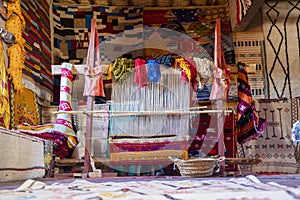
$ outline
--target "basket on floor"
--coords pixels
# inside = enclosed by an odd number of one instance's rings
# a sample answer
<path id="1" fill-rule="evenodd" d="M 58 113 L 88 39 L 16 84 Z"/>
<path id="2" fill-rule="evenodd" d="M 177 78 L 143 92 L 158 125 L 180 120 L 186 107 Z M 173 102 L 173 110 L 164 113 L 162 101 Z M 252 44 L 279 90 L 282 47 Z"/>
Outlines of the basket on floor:
<path id="1" fill-rule="evenodd" d="M 171 157 L 169 157 L 177 166 L 180 172 L 181 176 L 188 177 L 203 177 L 212 176 L 213 173 L 215 169 L 219 162 L 221 162 L 225 160 L 225 157 L 215 158 L 197 158 L 185 160 Z"/>

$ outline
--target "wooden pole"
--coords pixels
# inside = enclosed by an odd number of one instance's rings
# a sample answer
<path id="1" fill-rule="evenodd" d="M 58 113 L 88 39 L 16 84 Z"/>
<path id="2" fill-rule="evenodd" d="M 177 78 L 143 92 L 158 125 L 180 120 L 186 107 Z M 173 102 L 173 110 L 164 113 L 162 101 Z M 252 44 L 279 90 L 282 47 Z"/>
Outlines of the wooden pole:
<path id="1" fill-rule="evenodd" d="M 91 112 L 86 117 L 86 127 L 85 144 L 85 148 L 84 165 L 84 173 L 86 173 L 90 172 L 91 168 L 90 163 L 90 159 L 92 143 L 92 117 L 93 113 Z M 90 96 L 88 96 L 87 99 L 87 111 L 92 111 L 93 111 L 93 107 L 94 97 Z"/>

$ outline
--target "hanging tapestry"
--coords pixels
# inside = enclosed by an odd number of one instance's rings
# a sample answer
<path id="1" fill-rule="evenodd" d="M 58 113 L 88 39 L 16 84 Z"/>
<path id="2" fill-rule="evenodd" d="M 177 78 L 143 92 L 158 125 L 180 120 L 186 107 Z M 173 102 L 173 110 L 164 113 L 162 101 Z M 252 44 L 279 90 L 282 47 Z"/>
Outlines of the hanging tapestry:
<path id="1" fill-rule="evenodd" d="M 25 87 L 33 91 L 39 97 L 48 101 L 52 101 L 53 91 L 53 83 L 51 69 L 51 58 L 52 60 L 51 51 L 50 20 L 49 8 L 49 4 L 47 0 L 35 1 L 26 0 L 22 0 L 21 6 L 22 12 L 26 25 L 24 31 L 21 33 L 25 43 L 24 45 L 25 55 L 24 66 L 22 70 L 23 78 L 23 83 Z"/>
<path id="2" fill-rule="evenodd" d="M 247 73 L 245 69 L 245 63 L 238 63 L 238 94 L 237 117 L 237 124 L 236 128 L 237 128 L 236 134 L 237 142 L 241 144 L 254 139 L 262 134 L 267 125 L 266 119 L 259 116 L 257 111 L 255 107 L 251 92 L 251 88 L 249 84 Z"/>
<path id="3" fill-rule="evenodd" d="M 14 35 L 15 39 L 15 43 L 8 47 L 7 52 L 8 58 L 10 62 L 8 67 L 7 72 L 12 83 L 12 85 L 15 91 L 20 92 L 24 87 L 22 83 L 22 70 L 24 67 L 24 61 L 25 57 L 23 53 L 24 53 L 24 44 L 25 42 L 22 36 L 22 32 L 24 31 L 25 27 L 25 21 L 23 16 L 21 12 L 21 9 L 20 0 L 12 2 L 8 2 L 7 7 L 7 18 L 8 18 L 5 24 L 5 28 Z"/>
<path id="4" fill-rule="evenodd" d="M 257 158 L 262 159 L 262 162 L 256 165 L 252 166 L 253 172 L 264 173 L 262 172 L 289 173 L 297 173 L 298 165 L 294 156 L 295 151 L 291 139 L 292 117 L 293 115 L 297 115 L 296 110 L 292 110 L 292 100 L 288 99 L 267 99 L 265 100 L 256 100 L 255 102 L 256 108 L 260 116 L 266 119 L 268 123 L 267 127 L 261 135 L 254 140 L 248 142 L 244 144 L 243 148 L 244 148 L 245 157 L 250 158 Z"/>
<path id="5" fill-rule="evenodd" d="M 156 9 L 146 9 L 143 16 L 145 26 L 149 26 L 155 28 L 165 28 L 173 31 L 161 31 L 161 30 L 144 33 L 145 47 L 147 47 L 147 40 L 151 40 L 150 45 L 154 42 L 158 43 L 157 38 L 164 42 L 156 46 L 180 55 L 184 54 L 184 57 L 190 57 L 194 56 L 199 57 L 205 57 L 207 53 L 213 58 L 214 46 L 213 48 L 214 40 L 214 31 L 216 18 L 221 18 L 222 22 L 222 45 L 225 55 L 226 63 L 231 64 L 235 63 L 232 41 L 228 7 L 224 5 L 222 6 L 214 6 L 184 9 L 169 9 L 167 8 L 158 10 Z M 157 53 L 155 48 L 154 50 L 145 49 L 145 57 L 150 57 Z M 157 35 L 154 40 L 151 34 L 156 34 L 160 33 L 160 39 Z"/>
<path id="6" fill-rule="evenodd" d="M 230 7 L 232 12 L 230 13 L 231 17 L 231 21 L 232 25 L 233 28 L 238 25 L 240 25 L 241 22 L 248 12 L 250 7 L 251 7 L 253 0 L 230 0 L 229 3 Z"/>
<path id="7" fill-rule="evenodd" d="M 96 18 L 100 45 L 101 64 L 112 63 L 117 58 L 124 54 L 141 48 L 142 43 L 143 9 L 135 7 L 135 8 L 108 6 L 80 6 L 53 5 L 54 39 L 54 53 L 55 63 L 70 62 L 70 63 L 79 64 L 85 63 L 89 39 L 89 35 L 91 26 L 90 22 L 92 17 Z M 134 57 L 143 55 L 137 52 Z"/>
<path id="8" fill-rule="evenodd" d="M 264 52 L 264 39 L 262 31 L 256 31 L 250 32 L 233 32 L 233 41 L 236 63 L 241 62 L 246 64 L 246 68 L 249 84 L 251 87 L 251 91 L 253 99 L 259 99 L 266 98 L 266 93 L 267 84 L 265 80 L 265 68 L 266 68 L 264 60 L 265 57 Z"/>
<path id="9" fill-rule="evenodd" d="M 299 43 L 300 42 L 299 29 L 300 1 L 266 1 L 266 2 L 262 9 L 263 26 L 263 30 L 265 41 L 267 70 L 269 86 L 269 98 L 290 98 L 300 96 L 300 81 L 299 76 L 300 70 L 299 66 L 300 60 L 299 54 L 300 50 Z"/>
<path id="10" fill-rule="evenodd" d="M 0 96 L 1 94 L 0 101 L 0 127 L 3 127 L 9 129 L 10 127 L 10 105 L 9 88 L 7 76 L 5 63 L 4 58 L 5 53 L 4 52 L 4 48 L 2 42 L 0 42 Z"/>
<path id="11" fill-rule="evenodd" d="M 39 118 L 38 107 L 36 99 L 36 94 L 31 90 L 25 88 L 20 92 L 11 92 L 12 96 L 12 103 L 11 101 L 12 107 L 12 113 L 11 118 L 12 122 L 12 128 L 20 124 L 26 123 L 30 124 L 35 125 L 39 124 Z"/>

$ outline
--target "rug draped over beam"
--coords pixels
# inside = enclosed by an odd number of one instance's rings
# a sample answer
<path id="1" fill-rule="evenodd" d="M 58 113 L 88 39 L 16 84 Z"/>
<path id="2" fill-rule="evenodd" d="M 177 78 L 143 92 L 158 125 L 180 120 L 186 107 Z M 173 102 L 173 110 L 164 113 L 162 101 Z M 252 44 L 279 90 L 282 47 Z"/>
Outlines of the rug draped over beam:
<path id="1" fill-rule="evenodd" d="M 263 21 L 263 28 L 266 50 L 266 58 L 267 70 L 269 85 L 269 98 L 288 98 L 300 96 L 300 82 L 299 75 L 300 71 L 299 64 L 300 53 L 299 44 L 299 29 L 300 1 L 267 1 L 266 2 L 262 9 Z"/>
<path id="2" fill-rule="evenodd" d="M 212 200 L 216 199 L 220 200 L 231 199 L 259 199 L 288 200 L 293 199 L 300 194 L 300 189 L 296 188 L 288 187 L 271 182 L 267 183 L 263 183 L 254 176 L 249 176 L 242 178 L 220 179 L 183 179 L 179 178 L 159 179 L 152 179 L 148 180 L 142 179 L 125 179 L 125 181 L 104 181 L 98 182 L 94 181 L 78 180 L 71 182 L 56 182 L 50 185 L 38 181 L 28 180 L 15 190 L 0 190 L 0 198 L 7 199 L 67 199 L 71 200 L 80 199 L 104 199 L 102 200 L 114 199 L 131 200 L 136 199 L 151 200 L 149 199 L 165 200 L 172 199 L 181 200 L 208 199 Z"/>

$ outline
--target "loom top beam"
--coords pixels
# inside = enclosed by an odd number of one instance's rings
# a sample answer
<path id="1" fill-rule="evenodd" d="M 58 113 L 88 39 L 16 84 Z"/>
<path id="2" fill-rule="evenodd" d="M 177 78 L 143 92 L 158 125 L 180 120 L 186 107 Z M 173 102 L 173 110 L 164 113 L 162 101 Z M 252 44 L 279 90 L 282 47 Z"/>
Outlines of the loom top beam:
<path id="1" fill-rule="evenodd" d="M 224 109 L 226 110 L 208 110 L 190 111 L 113 111 L 101 110 L 83 111 L 56 111 L 52 113 L 55 114 L 91 114 L 95 113 L 100 114 L 104 114 L 108 113 L 113 115 L 111 116 L 121 116 L 140 115 L 153 115 L 176 114 L 180 114 L 178 115 L 185 114 L 192 114 L 211 113 L 230 113 L 234 111 L 230 110 Z"/>

